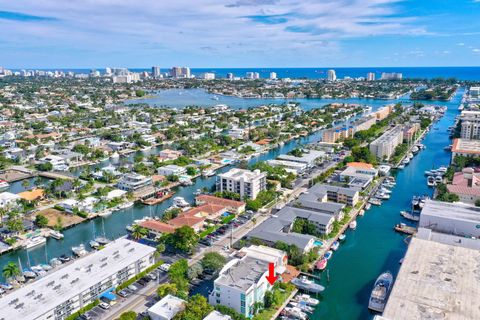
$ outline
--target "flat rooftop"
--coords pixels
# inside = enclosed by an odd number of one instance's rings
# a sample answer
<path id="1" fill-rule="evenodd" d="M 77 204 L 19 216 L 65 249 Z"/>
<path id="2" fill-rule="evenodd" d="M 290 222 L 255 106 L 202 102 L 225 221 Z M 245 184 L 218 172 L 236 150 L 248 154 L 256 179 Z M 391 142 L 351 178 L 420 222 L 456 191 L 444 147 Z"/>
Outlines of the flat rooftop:
<path id="1" fill-rule="evenodd" d="M 266 176 L 258 170 L 256 170 L 252 171 L 248 170 L 236 168 L 233 168 L 227 172 L 220 174 L 219 173 L 219 177 L 237 180 L 243 179 L 249 181 L 257 179 Z"/>
<path id="2" fill-rule="evenodd" d="M 457 153 L 476 154 L 480 154 L 480 140 L 470 140 L 457 138 L 456 140 L 455 138 L 452 147 L 452 152 Z"/>
<path id="3" fill-rule="evenodd" d="M 102 280 L 116 273 L 127 266 L 132 264 L 138 260 L 154 252 L 156 249 L 136 242 L 121 238 L 107 245 L 102 250 L 92 253 L 56 270 L 50 272 L 44 277 L 12 292 L 0 298 L 0 319 L 36 319 L 60 304 L 72 298 L 93 286 Z"/>
<path id="4" fill-rule="evenodd" d="M 385 318 L 398 320 L 427 319 L 480 319 L 480 251 L 472 249 L 440 243 L 423 239 L 413 238 L 411 242 L 383 314 Z"/>
<path id="5" fill-rule="evenodd" d="M 427 200 L 421 212 L 421 221 L 423 216 L 433 216 L 445 218 L 465 221 L 469 221 L 480 222 L 480 207 L 475 206 L 461 203 L 452 203 L 444 202 L 433 200 Z"/>
<path id="6" fill-rule="evenodd" d="M 257 283 L 268 270 L 268 262 L 258 259 L 247 256 L 234 264 L 218 277 L 215 283 L 221 284 L 229 287 L 234 288 L 240 289 L 243 291 L 247 291 L 253 285 Z"/>

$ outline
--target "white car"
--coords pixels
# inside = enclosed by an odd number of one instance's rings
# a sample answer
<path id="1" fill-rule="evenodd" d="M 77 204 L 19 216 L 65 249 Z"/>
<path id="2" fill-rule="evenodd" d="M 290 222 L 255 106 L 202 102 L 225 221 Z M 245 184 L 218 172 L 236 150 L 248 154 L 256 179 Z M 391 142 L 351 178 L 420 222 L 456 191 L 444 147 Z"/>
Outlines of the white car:
<path id="1" fill-rule="evenodd" d="M 103 309 L 108 310 L 110 308 L 110 304 L 103 302 L 102 302 L 98 305 Z"/>
<path id="2" fill-rule="evenodd" d="M 170 270 L 171 265 L 167 263 L 165 263 L 160 266 L 160 270 L 165 271 L 163 272 L 168 272 L 169 268 Z"/>

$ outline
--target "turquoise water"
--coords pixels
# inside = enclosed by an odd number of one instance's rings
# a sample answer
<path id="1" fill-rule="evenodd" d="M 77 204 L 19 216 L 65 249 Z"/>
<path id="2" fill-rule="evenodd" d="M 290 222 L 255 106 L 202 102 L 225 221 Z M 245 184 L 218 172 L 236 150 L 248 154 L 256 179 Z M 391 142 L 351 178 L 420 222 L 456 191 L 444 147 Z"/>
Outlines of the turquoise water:
<path id="1" fill-rule="evenodd" d="M 379 207 L 374 206 L 366 212 L 365 216 L 356 218 L 358 223 L 356 230 L 347 230 L 345 239 L 329 261 L 328 266 L 329 282 L 326 271 L 323 272 L 321 282 L 326 288 L 321 297 L 321 302 L 313 315 L 312 319 L 370 319 L 372 315 L 367 308 L 369 296 L 375 280 L 383 272 L 387 270 L 397 274 L 400 266 L 399 261 L 404 255 L 407 248 L 406 237 L 393 231 L 393 226 L 400 222 L 408 223 L 400 216 L 399 211 L 407 208 L 413 195 L 432 194 L 433 189 L 427 187 L 423 172 L 432 168 L 432 166 L 449 165 L 451 153 L 442 149 L 450 144 L 447 129 L 453 123 L 463 91 L 459 90 L 451 102 L 442 104 L 449 108 L 444 117 L 435 125 L 440 130 L 432 130 L 428 133 L 423 142 L 427 148 L 419 153 L 410 163 L 407 167 L 396 175 L 397 185 L 393 190 L 391 198 Z"/>
<path id="2" fill-rule="evenodd" d="M 314 246 L 321 247 L 323 246 L 323 242 L 318 240 L 315 240 L 314 242 Z"/>

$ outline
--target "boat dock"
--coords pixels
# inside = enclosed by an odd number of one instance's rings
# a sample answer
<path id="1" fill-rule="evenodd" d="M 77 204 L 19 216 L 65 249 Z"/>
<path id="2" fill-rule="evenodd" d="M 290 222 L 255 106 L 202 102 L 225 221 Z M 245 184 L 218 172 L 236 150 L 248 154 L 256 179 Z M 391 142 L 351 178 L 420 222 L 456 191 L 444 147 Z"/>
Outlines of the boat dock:
<path id="1" fill-rule="evenodd" d="M 32 171 L 22 168 L 12 167 L 10 168 L 5 170 L 1 170 L 0 173 L 0 180 L 4 180 L 10 183 L 23 180 L 25 179 L 32 178 L 34 175 Z"/>
<path id="2" fill-rule="evenodd" d="M 170 192 L 159 198 L 152 198 L 141 200 L 141 203 L 147 205 L 156 205 L 172 197 L 175 194 L 172 192 Z"/>
<path id="3" fill-rule="evenodd" d="M 35 174 L 41 177 L 52 179 L 74 180 L 77 178 L 76 177 L 68 173 L 64 172 L 51 172 L 43 171 L 39 171 Z"/>

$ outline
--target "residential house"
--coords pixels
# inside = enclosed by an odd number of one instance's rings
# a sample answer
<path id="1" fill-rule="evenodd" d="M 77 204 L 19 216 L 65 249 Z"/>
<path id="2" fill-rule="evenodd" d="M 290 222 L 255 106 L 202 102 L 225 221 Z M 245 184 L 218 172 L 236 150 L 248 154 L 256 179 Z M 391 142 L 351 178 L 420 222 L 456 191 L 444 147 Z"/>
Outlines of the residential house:
<path id="1" fill-rule="evenodd" d="M 169 320 L 173 319 L 176 315 L 185 309 L 186 305 L 186 301 L 175 296 L 168 294 L 159 301 L 152 306 L 147 310 L 149 318 L 152 320 Z"/>
<path id="2" fill-rule="evenodd" d="M 165 176 L 172 176 L 170 175 L 180 176 L 186 174 L 186 172 L 187 172 L 185 167 L 183 167 L 175 165 L 168 165 L 160 167 L 157 170 L 158 174 Z"/>

